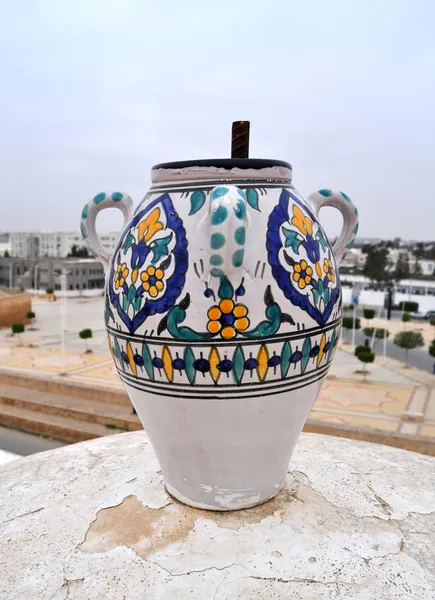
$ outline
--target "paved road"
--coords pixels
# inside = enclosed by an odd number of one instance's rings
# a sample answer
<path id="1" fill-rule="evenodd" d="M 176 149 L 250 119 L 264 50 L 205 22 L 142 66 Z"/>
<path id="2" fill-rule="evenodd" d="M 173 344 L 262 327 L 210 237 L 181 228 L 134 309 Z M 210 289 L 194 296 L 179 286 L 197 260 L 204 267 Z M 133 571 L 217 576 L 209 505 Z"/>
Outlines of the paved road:
<path id="1" fill-rule="evenodd" d="M 408 361 L 409 365 L 427 372 L 432 373 L 433 371 L 434 359 L 430 357 L 426 348 L 422 349 L 416 349 L 408 352 Z M 405 361 L 405 351 L 402 349 L 394 345 L 390 338 L 387 341 L 387 357 L 403 362 Z M 361 331 L 356 331 L 355 340 L 356 345 L 362 345 L 365 343 L 366 337 Z M 383 351 L 383 340 L 379 339 L 375 340 L 374 349 L 375 353 L 382 355 Z M 345 331 L 343 339 L 350 342 L 351 340 L 351 330 Z"/>
<path id="2" fill-rule="evenodd" d="M 0 449 L 22 456 L 25 456 L 44 451 L 58 448 L 66 445 L 68 445 L 62 442 L 23 432 L 2 427 L 0 427 Z"/>

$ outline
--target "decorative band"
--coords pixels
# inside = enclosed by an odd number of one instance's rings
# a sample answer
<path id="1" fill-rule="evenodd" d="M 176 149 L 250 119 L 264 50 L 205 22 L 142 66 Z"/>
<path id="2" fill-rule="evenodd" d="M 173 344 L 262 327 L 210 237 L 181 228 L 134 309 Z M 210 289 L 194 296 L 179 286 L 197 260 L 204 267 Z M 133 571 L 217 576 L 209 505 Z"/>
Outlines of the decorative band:
<path id="1" fill-rule="evenodd" d="M 157 337 L 153 342 L 129 340 L 116 334 L 108 333 L 109 344 L 116 366 L 122 377 L 154 389 L 160 389 L 166 386 L 188 389 L 193 385 L 203 394 L 208 389 L 241 387 L 249 389 L 259 385 L 264 387 L 266 383 L 277 385 L 285 381 L 287 385 L 328 367 L 333 357 L 338 340 L 339 326 L 326 332 L 321 330 L 316 336 L 300 334 L 298 339 L 271 339 L 268 343 L 263 340 L 255 345 L 243 341 L 235 345 L 229 343 L 225 346 L 213 344 L 199 346 L 188 343 L 181 346 L 173 341 L 160 344 Z"/>
<path id="2" fill-rule="evenodd" d="M 298 331 L 282 333 L 277 333 L 272 336 L 266 338 L 250 339 L 243 340 L 243 345 L 254 345 L 260 343 L 270 343 L 280 341 L 282 342 L 303 339 L 325 333 L 337 328 L 341 322 L 341 316 L 322 327 L 318 326 L 306 329 L 299 329 Z M 118 330 L 106 324 L 107 331 L 120 339 L 144 342 L 151 345 L 155 344 L 161 346 L 162 342 L 178 346 L 187 346 L 185 341 L 163 336 L 150 336 L 146 334 L 134 334 Z M 238 346 L 241 340 L 221 340 L 217 339 L 213 341 L 213 346 Z M 188 343 L 192 346 L 199 347 L 210 347 L 210 341 L 193 341 Z"/>
<path id="3" fill-rule="evenodd" d="M 317 371 L 312 375 L 303 379 L 298 378 L 291 383 L 282 382 L 280 385 L 265 385 L 249 388 L 245 386 L 237 387 L 234 385 L 228 388 L 221 388 L 221 386 L 215 386 L 206 393 L 195 386 L 188 388 L 181 389 L 177 386 L 161 387 L 150 387 L 146 381 L 142 380 L 137 380 L 131 377 L 127 377 L 125 373 L 118 371 L 121 379 L 125 384 L 135 389 L 146 392 L 148 394 L 164 397 L 183 398 L 188 397 L 200 400 L 221 400 L 260 397 L 275 395 L 297 390 L 308 386 L 324 378 L 329 368 L 329 364 Z"/>

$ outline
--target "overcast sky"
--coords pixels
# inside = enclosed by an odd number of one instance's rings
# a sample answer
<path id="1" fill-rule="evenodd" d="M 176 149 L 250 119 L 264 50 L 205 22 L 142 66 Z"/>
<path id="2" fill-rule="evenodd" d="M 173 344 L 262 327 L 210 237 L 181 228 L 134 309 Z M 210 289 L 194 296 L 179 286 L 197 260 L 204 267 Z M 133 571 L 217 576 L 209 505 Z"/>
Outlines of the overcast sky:
<path id="1" fill-rule="evenodd" d="M 229 156 L 231 121 L 240 119 L 251 120 L 251 157 L 286 159 L 293 165 L 294 184 L 304 196 L 321 187 L 343 189 L 359 207 L 361 236 L 435 239 L 435 1 L 367 0 L 192 1 L 138 0 L 0 0 L 0 134 L 1 230 L 77 230 L 81 208 L 87 198 L 104 189 L 128 191 L 137 203 L 150 186 L 150 166 L 161 161 Z M 332 208 L 323 210 L 327 231 L 334 233 L 341 221 Z M 101 217 L 100 229 L 117 229 L 121 222 L 120 212 Z"/>

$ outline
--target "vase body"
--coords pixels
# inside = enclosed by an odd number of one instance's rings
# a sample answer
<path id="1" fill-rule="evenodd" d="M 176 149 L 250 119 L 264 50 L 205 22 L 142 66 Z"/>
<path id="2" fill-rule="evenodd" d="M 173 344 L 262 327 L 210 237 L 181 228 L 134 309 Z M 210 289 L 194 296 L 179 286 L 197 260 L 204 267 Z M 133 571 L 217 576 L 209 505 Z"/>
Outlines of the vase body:
<path id="1" fill-rule="evenodd" d="M 337 205 L 346 220 L 338 251 L 341 257 L 356 235 L 356 211 L 346 195 L 324 189 L 304 201 L 292 185 L 290 165 L 278 161 L 251 166 L 254 161 L 241 161 L 242 166 L 214 164 L 197 164 L 166 164 L 153 168 L 151 189 L 133 213 L 129 197 L 119 192 L 97 194 L 82 212 L 81 233 L 92 251 L 106 264 L 106 298 L 105 319 L 109 346 L 120 377 L 152 443 L 161 466 L 168 491 L 182 502 L 205 509 L 228 510 L 250 507 L 273 497 L 282 487 L 290 456 L 333 359 L 341 327 L 341 294 L 336 258 L 316 215 L 321 205 Z M 124 210 L 125 225 L 114 253 L 109 257 L 95 239 L 94 223 L 96 213 L 103 208 L 117 205 Z"/>

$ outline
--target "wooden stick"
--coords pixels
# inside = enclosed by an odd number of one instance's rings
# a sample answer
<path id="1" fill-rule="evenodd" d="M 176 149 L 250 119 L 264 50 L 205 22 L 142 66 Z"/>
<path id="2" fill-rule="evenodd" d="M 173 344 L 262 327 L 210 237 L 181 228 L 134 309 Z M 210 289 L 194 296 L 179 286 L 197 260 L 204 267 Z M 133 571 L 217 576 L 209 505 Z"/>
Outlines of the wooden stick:
<path id="1" fill-rule="evenodd" d="M 250 121 L 237 121 L 232 123 L 232 137 L 231 158 L 249 158 L 249 145 L 250 125 Z"/>

